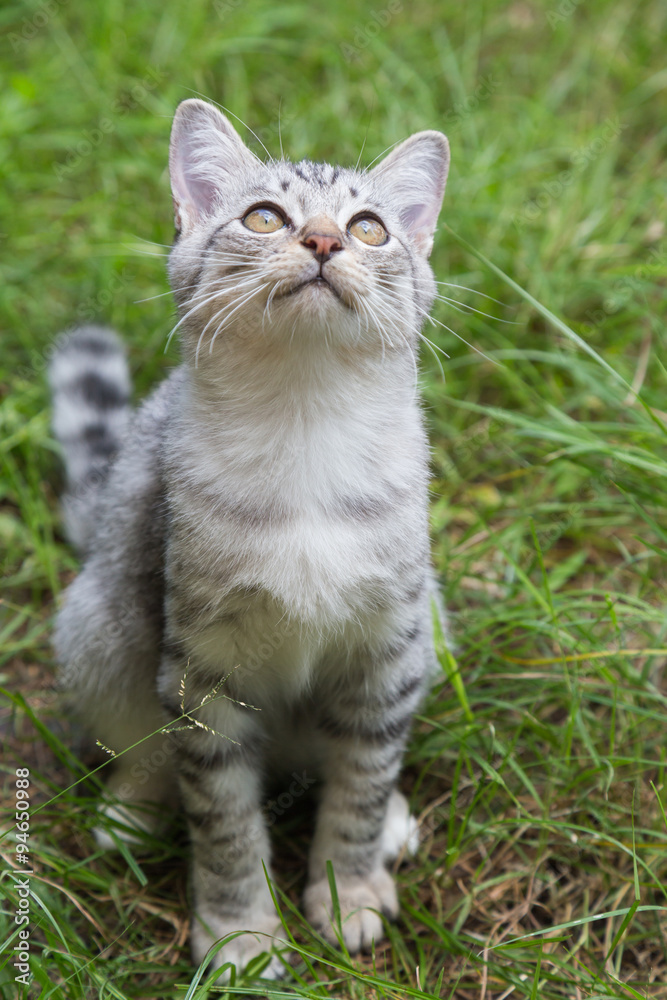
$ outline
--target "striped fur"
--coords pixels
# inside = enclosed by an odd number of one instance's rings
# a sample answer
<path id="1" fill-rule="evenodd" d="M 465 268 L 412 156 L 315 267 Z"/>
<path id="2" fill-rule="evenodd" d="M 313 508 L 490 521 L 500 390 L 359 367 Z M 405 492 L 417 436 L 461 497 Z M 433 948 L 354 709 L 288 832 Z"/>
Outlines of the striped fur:
<path id="1" fill-rule="evenodd" d="M 385 864 L 407 843 L 415 845 L 415 825 L 396 786 L 410 725 L 432 669 L 431 604 L 436 589 L 428 558 L 428 450 L 415 385 L 418 332 L 435 290 L 427 258 L 447 175 L 447 142 L 438 133 L 421 133 L 401 145 L 371 171 L 256 160 L 216 108 L 187 100 L 175 118 L 170 159 L 178 238 L 170 257 L 170 274 L 180 312 L 183 363 L 125 425 L 127 392 L 116 341 L 106 332 L 78 332 L 54 361 L 55 427 L 65 449 L 70 496 L 95 473 L 100 482 L 77 500 L 75 539 L 89 555 L 58 616 L 56 638 L 63 688 L 95 738 L 118 751 L 131 747 L 119 760 L 97 834 L 102 844 L 112 843 L 108 828 L 120 820 L 146 829 L 154 806 L 178 789 L 193 843 L 193 956 L 199 963 L 215 941 L 236 930 L 251 931 L 227 942 L 212 961 L 243 966 L 281 933 L 262 865 L 270 871 L 269 820 L 262 804 L 270 781 L 283 789 L 276 802 L 290 801 L 318 776 L 322 785 L 304 902 L 308 918 L 335 942 L 327 861 L 333 862 L 348 948 L 367 948 L 384 934 L 380 914 L 397 915 L 396 889 Z M 249 231 L 242 219 L 256 204 L 271 204 L 290 222 L 269 235 Z M 368 246 L 349 232 L 350 221 L 367 212 L 390 233 L 385 245 Z M 316 257 L 310 233 L 322 229 L 339 249 Z M 101 427 L 95 448 L 86 431 L 92 424 Z"/>
<path id="2" fill-rule="evenodd" d="M 95 530 L 95 508 L 101 486 L 106 482 L 111 464 L 120 447 L 128 423 L 130 383 L 123 345 L 113 331 L 97 326 L 85 326 L 63 335 L 49 370 L 49 377 L 53 398 L 53 430 L 63 449 L 68 486 L 62 502 L 67 533 L 70 540 L 82 553 L 87 551 Z"/>

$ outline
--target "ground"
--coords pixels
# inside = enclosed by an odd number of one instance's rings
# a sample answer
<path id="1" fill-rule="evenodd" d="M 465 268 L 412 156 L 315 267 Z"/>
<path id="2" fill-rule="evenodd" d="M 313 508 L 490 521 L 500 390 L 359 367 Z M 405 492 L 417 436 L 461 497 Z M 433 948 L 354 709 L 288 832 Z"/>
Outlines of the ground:
<path id="1" fill-rule="evenodd" d="M 163 351 L 175 317 L 163 266 L 173 231 L 166 162 L 170 118 L 179 100 L 197 93 L 217 101 L 248 124 L 272 154 L 366 163 L 418 128 L 438 128 L 449 134 L 453 166 L 432 262 L 442 291 L 423 352 L 422 380 L 433 449 L 432 526 L 435 560 L 452 617 L 452 648 L 441 650 L 442 675 L 416 723 L 402 784 L 424 828 L 418 855 L 398 868 L 401 917 L 372 957 L 347 956 L 318 941 L 298 912 L 310 818 L 304 797 L 275 821 L 281 909 L 295 939 L 291 974 L 279 988 L 243 976 L 233 988 L 238 995 L 472 1000 L 667 997 L 666 572 L 667 375 L 664 365 L 667 259 L 664 102 L 667 8 L 658 0 L 439 3 L 203 0 L 89 4 L 11 2 L 1 13 L 3 80 L 0 122 L 0 325 L 0 537 L 4 561 L 0 614 L 4 865 L 15 870 L 20 830 L 13 828 L 17 767 L 30 770 L 30 987 L 14 983 L 20 876 L 0 878 L 5 897 L 0 995 L 59 999 L 204 997 L 204 978 L 194 980 L 187 947 L 187 851 L 183 828 L 151 843 L 149 853 L 100 854 L 91 835 L 99 783 L 85 776 L 99 761 L 78 758 L 80 744 L 58 701 L 50 633 L 56 602 L 78 564 L 62 538 L 57 509 L 58 457 L 51 433 L 44 371 L 58 332 L 79 321 L 99 318 L 124 332 L 139 398 L 177 361 L 176 344 Z"/>

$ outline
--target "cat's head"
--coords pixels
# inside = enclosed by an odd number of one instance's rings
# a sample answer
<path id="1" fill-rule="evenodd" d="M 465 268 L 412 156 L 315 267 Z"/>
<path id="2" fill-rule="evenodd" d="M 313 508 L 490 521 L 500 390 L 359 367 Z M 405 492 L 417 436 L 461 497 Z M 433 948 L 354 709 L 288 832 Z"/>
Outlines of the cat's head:
<path id="1" fill-rule="evenodd" d="M 445 187 L 449 160 L 448 141 L 439 131 L 419 132 L 393 149 L 379 164 L 367 171 L 309 162 L 292 163 L 282 159 L 262 162 L 247 148 L 227 119 L 212 105 L 199 100 L 185 100 L 176 111 L 171 137 L 170 172 L 178 237 L 170 256 L 169 273 L 180 311 L 186 354 L 201 361 L 227 341 L 265 339 L 292 344 L 302 342 L 363 347 L 365 351 L 405 350 L 413 346 L 436 289 L 428 260 Z"/>

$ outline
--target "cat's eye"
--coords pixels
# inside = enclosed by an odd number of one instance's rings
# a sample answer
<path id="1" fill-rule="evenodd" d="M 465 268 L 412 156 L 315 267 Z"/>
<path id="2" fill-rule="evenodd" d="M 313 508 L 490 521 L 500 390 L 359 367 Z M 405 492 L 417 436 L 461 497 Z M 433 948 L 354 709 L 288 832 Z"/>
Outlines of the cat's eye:
<path id="1" fill-rule="evenodd" d="M 349 233 L 368 245 L 375 246 L 379 246 L 385 244 L 389 238 L 388 234 L 383 225 L 376 219 L 372 217 L 360 217 L 351 222 L 348 228 Z"/>
<path id="2" fill-rule="evenodd" d="M 267 206 L 252 209 L 242 220 L 245 227 L 256 233 L 273 233 L 285 227 L 286 223 L 285 219 L 277 210 Z"/>

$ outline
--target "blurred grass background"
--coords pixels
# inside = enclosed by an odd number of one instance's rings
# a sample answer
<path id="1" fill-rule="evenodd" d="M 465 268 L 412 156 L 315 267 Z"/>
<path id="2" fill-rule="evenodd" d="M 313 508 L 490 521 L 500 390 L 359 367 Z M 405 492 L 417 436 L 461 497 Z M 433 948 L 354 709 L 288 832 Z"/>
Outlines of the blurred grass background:
<path id="1" fill-rule="evenodd" d="M 667 8 L 661 0 L 534 0 L 443 5 L 432 0 L 322 3 L 210 0 L 10 3 L 1 9 L 2 77 L 0 128 L 0 546 L 3 562 L 0 629 L 5 836 L 0 845 L 6 865 L 13 866 L 14 767 L 30 766 L 33 792 L 32 987 L 16 987 L 11 961 L 16 897 L 10 876 L 1 877 L 7 940 L 0 977 L 2 997 L 202 997 L 188 959 L 184 836 L 152 843 L 149 857 L 99 855 L 91 837 L 96 790 L 90 783 L 54 798 L 81 773 L 55 692 L 49 634 L 56 598 L 77 567 L 61 537 L 57 512 L 58 458 L 50 432 L 45 369 L 58 332 L 91 318 L 114 324 L 128 340 L 138 399 L 177 361 L 177 346 L 163 351 L 175 314 L 163 264 L 174 231 L 166 165 L 170 119 L 179 100 L 198 94 L 217 101 L 249 125 L 272 154 L 333 160 L 368 164 L 394 142 L 421 128 L 442 129 L 450 138 L 453 164 L 432 262 L 444 296 L 427 335 L 450 359 L 423 354 L 423 385 L 433 447 L 433 541 L 457 644 L 415 730 L 403 784 L 425 827 L 419 858 L 400 869 L 402 919 L 371 959 L 337 954 L 319 943 L 296 913 L 307 843 L 300 814 L 281 820 L 277 848 L 285 917 L 302 951 L 293 977 L 272 990 L 244 976 L 235 993 L 272 996 L 515 998 L 667 997 L 667 792 L 664 788 L 667 530 L 664 513 L 667 376 L 664 363 L 667 274 L 665 119 Z"/>

